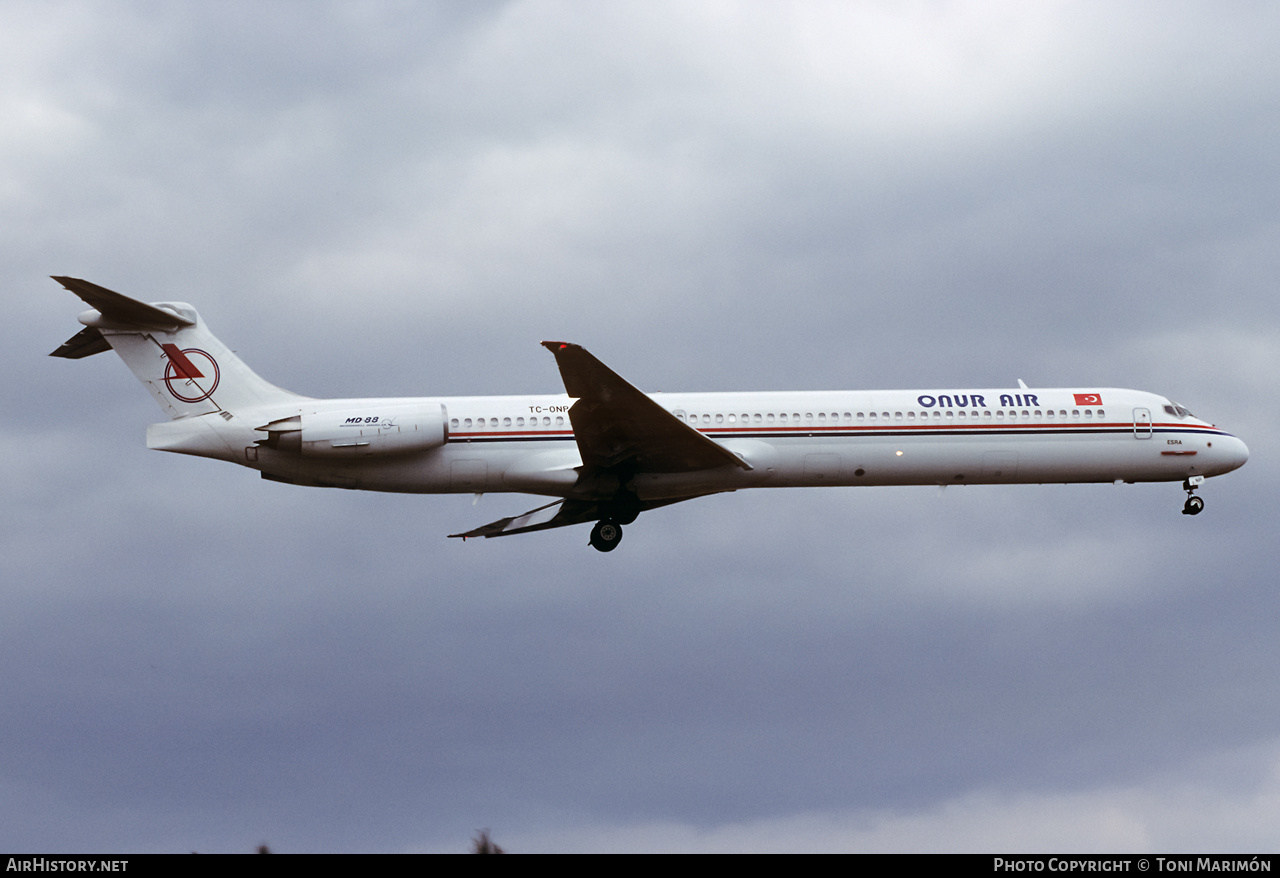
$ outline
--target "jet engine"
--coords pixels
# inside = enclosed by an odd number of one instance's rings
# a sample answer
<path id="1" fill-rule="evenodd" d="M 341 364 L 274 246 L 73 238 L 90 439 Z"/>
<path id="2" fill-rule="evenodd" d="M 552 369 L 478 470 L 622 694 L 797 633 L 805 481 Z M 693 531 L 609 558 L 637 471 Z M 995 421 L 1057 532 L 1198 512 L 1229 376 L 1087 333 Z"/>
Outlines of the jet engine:
<path id="1" fill-rule="evenodd" d="M 447 414 L 443 405 L 438 403 L 387 404 L 372 401 L 352 408 L 309 412 L 272 421 L 255 429 L 268 434 L 259 444 L 281 451 L 297 453 L 306 458 L 349 459 L 370 455 L 385 456 L 421 452 L 444 445 L 447 440 Z"/>

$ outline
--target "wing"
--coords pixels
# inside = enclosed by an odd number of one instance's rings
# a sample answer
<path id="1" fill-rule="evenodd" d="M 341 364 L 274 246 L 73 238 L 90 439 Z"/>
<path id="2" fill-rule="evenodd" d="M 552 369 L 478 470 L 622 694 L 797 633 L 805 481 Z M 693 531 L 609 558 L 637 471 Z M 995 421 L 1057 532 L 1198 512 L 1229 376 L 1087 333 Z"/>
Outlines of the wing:
<path id="1" fill-rule="evenodd" d="M 560 342 L 542 342 L 555 356 L 569 396 L 576 399 L 568 411 L 582 462 L 580 469 L 583 482 L 601 473 L 680 473 L 727 466 L 752 469 L 745 461 L 672 415 L 647 395 L 628 383 L 579 345 Z M 617 513 L 608 500 L 570 498 L 549 503 L 522 515 L 500 519 L 467 532 L 450 535 L 458 538 L 504 536 L 595 521 Z M 636 513 L 703 495 L 639 502 Z"/>
<path id="2" fill-rule="evenodd" d="M 559 527 L 596 520 L 598 503 L 575 500 L 558 500 L 521 515 L 502 519 L 464 533 L 450 534 L 449 538 L 494 537 Z"/>
<path id="3" fill-rule="evenodd" d="M 463 533 L 449 535 L 449 538 L 498 537 L 595 521 L 603 517 L 605 512 L 599 502 L 567 499 L 552 502 L 519 516 L 504 518 Z M 645 511 L 695 498 L 691 497 L 657 500 L 641 504 L 641 510 Z"/>
<path id="4" fill-rule="evenodd" d="M 576 398 L 568 413 L 586 472 L 621 469 L 630 472 L 679 473 L 731 465 L 750 470 L 750 464 L 678 419 L 648 396 L 623 379 L 579 345 L 560 342 L 542 342 L 554 354 L 569 396 Z"/>

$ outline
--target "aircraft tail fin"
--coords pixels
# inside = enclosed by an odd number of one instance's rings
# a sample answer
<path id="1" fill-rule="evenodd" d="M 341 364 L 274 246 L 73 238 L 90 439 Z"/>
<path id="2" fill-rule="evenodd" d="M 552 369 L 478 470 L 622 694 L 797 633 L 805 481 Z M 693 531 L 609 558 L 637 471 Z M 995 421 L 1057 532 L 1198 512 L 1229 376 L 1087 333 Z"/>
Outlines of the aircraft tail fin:
<path id="1" fill-rule="evenodd" d="M 114 349 L 172 419 L 219 412 L 225 418 L 241 408 L 304 398 L 264 381 L 213 335 L 190 304 L 175 302 L 144 303 L 81 279 L 56 276 L 52 278 L 93 307 L 78 317 L 84 328 L 50 355 L 75 360 Z"/>

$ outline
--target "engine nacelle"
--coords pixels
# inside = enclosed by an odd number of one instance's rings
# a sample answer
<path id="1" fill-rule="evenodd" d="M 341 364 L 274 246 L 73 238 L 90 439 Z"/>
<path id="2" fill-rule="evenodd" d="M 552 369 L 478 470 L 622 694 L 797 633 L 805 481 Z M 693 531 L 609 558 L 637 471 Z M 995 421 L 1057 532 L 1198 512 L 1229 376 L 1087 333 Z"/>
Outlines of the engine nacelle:
<path id="1" fill-rule="evenodd" d="M 271 422 L 255 429 L 267 432 L 267 438 L 260 443 L 280 451 L 299 453 L 304 458 L 350 459 L 370 455 L 394 455 L 421 452 L 444 445 L 447 440 L 447 413 L 440 403 L 386 404 L 371 400 L 367 405 L 332 411 L 308 412 Z"/>

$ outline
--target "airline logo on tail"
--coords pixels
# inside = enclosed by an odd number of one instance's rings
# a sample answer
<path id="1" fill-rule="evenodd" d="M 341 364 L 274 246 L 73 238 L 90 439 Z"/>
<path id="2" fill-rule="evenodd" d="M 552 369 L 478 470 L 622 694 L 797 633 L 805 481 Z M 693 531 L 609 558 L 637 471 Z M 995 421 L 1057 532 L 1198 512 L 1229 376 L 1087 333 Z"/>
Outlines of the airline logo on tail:
<path id="1" fill-rule="evenodd" d="M 195 403 L 209 398 L 219 384 L 220 372 L 216 360 L 205 351 L 195 348 L 181 350 L 173 343 L 165 343 L 162 347 L 168 359 L 164 376 L 164 382 L 169 392 L 177 399 L 189 403 Z M 209 375 L 207 388 L 198 383 L 196 379 L 206 379 Z M 206 364 L 203 371 L 193 360 Z M 179 383 L 180 390 L 175 388 L 175 382 Z"/>

